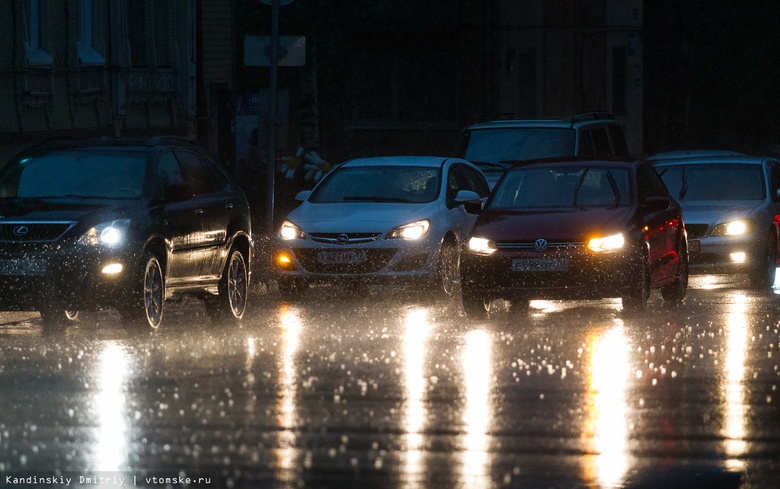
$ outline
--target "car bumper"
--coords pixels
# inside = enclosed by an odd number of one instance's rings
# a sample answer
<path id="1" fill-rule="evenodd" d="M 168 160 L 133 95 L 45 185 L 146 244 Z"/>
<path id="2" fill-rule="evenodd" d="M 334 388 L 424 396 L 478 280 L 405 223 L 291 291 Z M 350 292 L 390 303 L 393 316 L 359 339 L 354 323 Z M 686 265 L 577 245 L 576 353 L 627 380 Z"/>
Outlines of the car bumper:
<path id="1" fill-rule="evenodd" d="M 30 310 L 51 307 L 85 310 L 113 306 L 126 297 L 140 267 L 138 257 L 131 251 L 107 251 L 84 247 L 61 249 L 51 247 L 42 249 L 23 249 L 3 250 L 0 267 L 0 310 Z M 108 265 L 121 265 L 121 271 L 112 273 L 105 270 Z"/>
<path id="2" fill-rule="evenodd" d="M 530 252 L 506 253 L 500 251 L 488 256 L 464 253 L 461 265 L 461 282 L 464 294 L 475 294 L 485 298 L 566 299 L 596 299 L 621 296 L 636 286 L 638 269 L 636 254 L 627 252 L 604 254 L 596 254 L 588 252 L 584 248 L 575 252 L 542 255 Z M 568 270 L 562 271 L 519 270 L 517 264 L 529 260 L 539 260 L 568 259 Z"/>
<path id="3" fill-rule="evenodd" d="M 753 236 L 744 237 L 722 236 L 715 236 L 696 239 L 689 239 L 689 264 L 691 273 L 739 273 L 749 271 L 763 265 L 766 257 L 765 241 Z"/>

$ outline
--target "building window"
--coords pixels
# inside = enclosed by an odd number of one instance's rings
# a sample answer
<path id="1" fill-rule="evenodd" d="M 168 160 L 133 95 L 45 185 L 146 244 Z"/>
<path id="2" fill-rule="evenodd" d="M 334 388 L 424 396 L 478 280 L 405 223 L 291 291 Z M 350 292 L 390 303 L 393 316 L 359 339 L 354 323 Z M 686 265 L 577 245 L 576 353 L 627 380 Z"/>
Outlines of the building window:
<path id="1" fill-rule="evenodd" d="M 101 42 L 102 36 L 100 12 L 100 0 L 81 0 L 79 37 L 78 44 L 79 61 L 84 64 L 105 64 L 105 59 L 101 52 Z"/>
<path id="2" fill-rule="evenodd" d="M 353 79 L 351 102 L 351 110 L 352 122 L 357 125 L 378 125 L 382 126 L 428 124 L 451 124 L 457 121 L 458 106 L 457 91 L 451 88 L 456 85 L 457 61 L 455 55 L 429 54 L 399 54 L 393 55 L 363 54 L 356 57 L 352 67 Z"/>
<path id="3" fill-rule="evenodd" d="M 151 65 L 153 60 L 155 67 L 171 67 L 171 44 L 169 36 L 172 31 L 170 25 L 169 0 L 134 0 L 128 3 L 129 35 L 132 65 L 138 67 L 147 67 Z M 148 18 L 147 11 L 151 14 L 153 18 Z"/>
<path id="4" fill-rule="evenodd" d="M 49 64 L 53 63 L 53 58 L 47 51 L 48 44 L 47 40 L 48 26 L 46 12 L 47 1 L 43 0 L 25 0 L 23 3 L 25 18 L 25 47 L 27 62 L 31 64 Z"/>
<path id="5" fill-rule="evenodd" d="M 627 79 L 627 49 L 624 47 L 614 47 L 612 51 L 612 111 L 615 116 L 623 116 L 627 115 L 627 91 L 626 87 Z"/>

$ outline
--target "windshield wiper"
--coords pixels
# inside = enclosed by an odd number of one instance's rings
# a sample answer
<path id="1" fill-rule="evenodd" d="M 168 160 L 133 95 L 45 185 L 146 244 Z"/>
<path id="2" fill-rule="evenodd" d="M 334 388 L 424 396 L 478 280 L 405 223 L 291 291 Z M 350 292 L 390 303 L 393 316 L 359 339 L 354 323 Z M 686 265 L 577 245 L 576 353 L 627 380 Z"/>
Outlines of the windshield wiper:
<path id="1" fill-rule="evenodd" d="M 607 172 L 607 178 L 613 191 L 615 199 L 615 207 L 619 207 L 621 200 L 621 195 L 619 189 L 615 180 L 609 169 Z"/>
<path id="2" fill-rule="evenodd" d="M 344 201 L 353 201 L 376 202 L 382 202 L 405 203 L 409 203 L 413 201 L 405 198 L 389 197 L 367 196 L 347 196 L 342 199 Z"/>
<path id="3" fill-rule="evenodd" d="M 685 167 L 683 164 L 682 169 L 682 182 L 680 191 L 679 196 L 679 200 L 684 200 L 684 199 L 689 187 L 687 175 L 686 174 Z"/>
<path id="4" fill-rule="evenodd" d="M 577 207 L 577 195 L 584 182 L 584 180 L 590 169 L 591 168 L 587 167 L 580 176 L 576 184 L 574 193 L 573 202 L 573 207 Z"/>

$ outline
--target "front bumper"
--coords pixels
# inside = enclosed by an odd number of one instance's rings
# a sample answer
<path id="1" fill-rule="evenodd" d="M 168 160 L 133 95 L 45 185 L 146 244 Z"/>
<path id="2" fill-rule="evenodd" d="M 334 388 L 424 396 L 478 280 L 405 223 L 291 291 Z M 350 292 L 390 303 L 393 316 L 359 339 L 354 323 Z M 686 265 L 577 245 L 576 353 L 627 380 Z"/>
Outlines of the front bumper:
<path id="1" fill-rule="evenodd" d="M 764 265 L 766 257 L 766 242 L 753 234 L 741 237 L 733 236 L 709 236 L 688 240 L 689 252 L 689 264 L 691 273 L 701 274 L 706 273 L 745 273 Z"/>

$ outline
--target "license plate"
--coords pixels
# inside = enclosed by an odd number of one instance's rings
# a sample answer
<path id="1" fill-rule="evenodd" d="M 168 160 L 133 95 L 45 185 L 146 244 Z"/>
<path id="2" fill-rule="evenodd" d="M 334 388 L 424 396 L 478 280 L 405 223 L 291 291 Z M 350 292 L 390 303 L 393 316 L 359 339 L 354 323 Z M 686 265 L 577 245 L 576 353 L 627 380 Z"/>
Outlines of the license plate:
<path id="1" fill-rule="evenodd" d="M 566 257 L 559 259 L 512 259 L 512 271 L 519 272 L 546 272 L 567 271 L 569 268 L 569 261 Z"/>
<path id="2" fill-rule="evenodd" d="M 691 253 L 696 253 L 700 252 L 700 241 L 697 239 L 690 239 L 692 240 L 688 240 L 688 251 Z"/>
<path id="3" fill-rule="evenodd" d="M 346 251 L 332 252 L 325 251 L 317 253 L 317 261 L 321 264 L 330 265 L 357 264 L 366 261 L 366 254 L 362 251 Z"/>
<path id="4" fill-rule="evenodd" d="M 0 261 L 0 275 L 24 276 L 27 275 L 39 275 L 46 272 L 46 262 L 43 260 L 19 259 L 5 259 Z"/>

